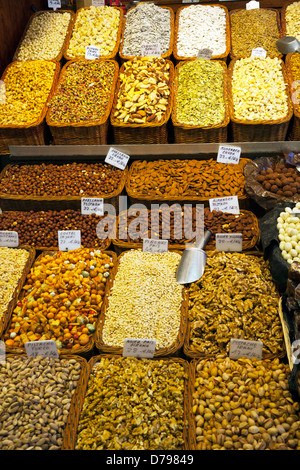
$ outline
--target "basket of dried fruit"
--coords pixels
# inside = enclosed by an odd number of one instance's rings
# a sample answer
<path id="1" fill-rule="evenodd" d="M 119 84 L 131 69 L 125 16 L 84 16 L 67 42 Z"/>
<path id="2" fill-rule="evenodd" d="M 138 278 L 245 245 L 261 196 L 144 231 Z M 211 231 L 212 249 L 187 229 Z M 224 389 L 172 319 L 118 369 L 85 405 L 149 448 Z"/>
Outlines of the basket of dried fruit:
<path id="1" fill-rule="evenodd" d="M 67 423 L 62 446 L 62 450 L 133 450 L 150 450 L 156 449 L 177 451 L 190 449 L 189 434 L 190 406 L 190 394 L 189 390 L 190 376 L 190 367 L 188 362 L 181 358 L 168 358 L 150 359 L 109 355 L 98 355 L 91 358 L 79 391 L 76 404 Z M 139 403 L 138 410 L 136 404 L 132 400 L 133 395 Z M 110 403 L 119 402 L 118 407 L 112 407 Z M 162 429 L 168 428 L 168 436 Z M 110 423 L 109 431 L 107 427 L 107 418 Z M 98 429 L 98 433 L 93 433 L 92 429 Z M 134 411 L 135 418 L 129 418 Z M 165 410 L 162 417 L 160 409 Z M 146 399 L 147 405 L 141 405 Z M 160 425 L 156 424 L 159 419 Z"/>
<path id="2" fill-rule="evenodd" d="M 265 141 L 284 141 L 286 137 L 290 121 L 293 115 L 293 111 L 289 88 L 288 78 L 285 66 L 281 59 L 268 57 L 264 58 L 252 57 L 241 59 L 233 59 L 228 66 L 229 104 L 230 116 L 233 142 Z"/>
<path id="3" fill-rule="evenodd" d="M 199 50 L 208 48 L 212 51 L 211 59 L 221 59 L 225 61 L 230 51 L 230 32 L 229 13 L 227 7 L 219 4 L 211 4 L 209 5 L 188 5 L 179 7 L 176 13 L 174 39 L 173 56 L 177 62 L 187 60 L 196 59 Z"/>
<path id="4" fill-rule="evenodd" d="M 186 329 L 188 298 L 186 289 L 175 281 L 175 273 L 181 257 L 181 253 L 173 250 L 163 253 L 155 253 L 145 252 L 139 249 L 133 249 L 122 253 L 118 258 L 108 284 L 108 291 L 100 321 L 97 328 L 95 344 L 100 352 L 121 355 L 125 338 L 153 339 L 157 342 L 154 357 L 177 355 L 183 345 Z"/>
<path id="5" fill-rule="evenodd" d="M 0 247 L 1 275 L 1 299 L 0 322 L 0 337 L 2 336 L 11 315 L 16 305 L 18 297 L 21 292 L 28 273 L 29 273 L 35 258 L 36 254 L 35 248 L 31 247 L 21 246 L 17 248 Z"/>
<path id="6" fill-rule="evenodd" d="M 107 139 L 109 118 L 114 97 L 115 89 L 118 76 L 119 67 L 117 61 L 97 60 L 92 61 L 80 59 L 67 62 L 62 69 L 53 97 L 49 103 L 49 108 L 46 117 L 46 121 L 49 127 L 55 144 L 60 145 L 68 144 L 69 145 L 107 145 Z"/>
<path id="7" fill-rule="evenodd" d="M 293 108 L 293 116 L 292 125 L 289 131 L 288 140 L 300 140 L 300 122 L 299 93 L 300 75 L 299 71 L 300 59 L 300 55 L 298 52 L 286 54 L 285 61 L 285 65 L 289 82 L 290 91 L 292 104 Z"/>
<path id="8" fill-rule="evenodd" d="M 189 290 L 189 302 L 188 327 L 184 345 L 184 352 L 186 356 L 192 358 L 220 354 L 228 355 L 230 350 L 231 338 L 262 342 L 262 358 L 284 357 L 286 352 L 282 326 L 278 308 L 279 296 L 276 286 L 272 279 L 268 261 L 265 261 L 262 253 L 256 252 L 239 253 L 235 252 L 215 252 L 208 253 L 206 266 L 204 274 L 200 280 L 190 285 Z"/>
<path id="9" fill-rule="evenodd" d="M 209 142 L 227 142 L 227 130 L 230 119 L 229 114 L 227 90 L 227 64 L 223 61 L 193 60 L 189 61 L 183 61 L 176 65 L 174 79 L 174 96 L 172 112 L 171 116 L 174 129 L 174 138 L 176 143 Z"/>
<path id="10" fill-rule="evenodd" d="M 26 341 L 33 341 L 52 340 L 56 342 L 59 355 L 78 354 L 86 357 L 93 351 L 95 333 L 103 306 L 103 302 L 107 291 L 107 281 L 116 262 L 115 252 L 81 248 L 64 252 L 43 252 L 35 261 L 27 277 L 15 308 L 12 313 L 3 336 L 7 352 L 17 354 L 24 353 Z"/>
<path id="11" fill-rule="evenodd" d="M 117 84 L 115 97 L 112 108 L 110 119 L 113 131 L 115 144 L 154 144 L 159 143 L 164 144 L 168 142 L 168 133 L 167 124 L 171 115 L 173 100 L 173 85 L 174 67 L 172 61 L 157 57 L 144 57 L 126 61 L 121 66 Z"/>

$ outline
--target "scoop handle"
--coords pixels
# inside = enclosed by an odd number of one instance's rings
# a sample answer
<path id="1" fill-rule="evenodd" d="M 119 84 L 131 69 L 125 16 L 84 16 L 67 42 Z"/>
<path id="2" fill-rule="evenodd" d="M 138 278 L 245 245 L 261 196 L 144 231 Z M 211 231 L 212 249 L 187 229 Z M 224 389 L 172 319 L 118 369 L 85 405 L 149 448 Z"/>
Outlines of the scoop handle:
<path id="1" fill-rule="evenodd" d="M 195 247 L 199 249 L 203 249 L 207 243 L 212 234 L 213 233 L 209 230 L 206 230 L 203 237 L 195 243 Z"/>

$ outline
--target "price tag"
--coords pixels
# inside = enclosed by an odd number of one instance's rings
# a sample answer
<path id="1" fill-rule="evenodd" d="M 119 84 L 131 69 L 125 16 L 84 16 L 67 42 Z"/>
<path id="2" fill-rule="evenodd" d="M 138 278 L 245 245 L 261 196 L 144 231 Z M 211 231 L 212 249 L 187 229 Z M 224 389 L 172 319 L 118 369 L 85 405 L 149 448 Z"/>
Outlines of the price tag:
<path id="1" fill-rule="evenodd" d="M 61 251 L 65 251 L 74 250 L 80 248 L 81 248 L 81 231 L 79 230 L 69 230 L 71 231 L 65 230 L 67 231 L 58 231 L 58 240 L 59 250 Z"/>
<path id="2" fill-rule="evenodd" d="M 14 231 L 0 231 L 0 246 L 5 247 L 18 247 L 19 245 L 19 240 L 18 233 Z"/>
<path id="3" fill-rule="evenodd" d="M 212 212 L 213 210 L 220 211 L 228 213 L 236 214 L 240 214 L 238 198 L 237 196 L 228 196 L 230 197 L 225 197 L 209 199 L 209 203 L 210 209 Z"/>
<path id="4" fill-rule="evenodd" d="M 208 48 L 202 48 L 204 49 L 199 49 L 197 55 L 197 59 L 201 59 L 210 60 L 212 55 L 212 50 L 211 50 Z"/>
<path id="5" fill-rule="evenodd" d="M 53 8 L 55 10 L 59 8 L 61 8 L 61 0 L 48 0 L 48 8 Z"/>
<path id="6" fill-rule="evenodd" d="M 6 359 L 6 351 L 5 344 L 4 342 L 0 340 L 0 364 L 1 364 L 5 363 Z"/>
<path id="7" fill-rule="evenodd" d="M 256 341 L 240 339 L 233 339 L 233 337 L 230 341 L 229 357 L 232 359 L 238 359 L 244 357 L 251 359 L 256 359 L 261 360 L 262 356 L 262 352 L 263 344 L 261 341 Z"/>
<path id="8" fill-rule="evenodd" d="M 239 147 L 228 146 L 220 145 L 218 150 L 217 161 L 217 162 L 226 163 L 231 163 L 238 164 L 240 159 L 241 152 L 241 148 Z"/>
<path id="9" fill-rule="evenodd" d="M 251 57 L 255 57 L 266 58 L 267 54 L 267 51 L 261 47 L 256 48 L 252 49 L 251 56 Z"/>
<path id="10" fill-rule="evenodd" d="M 143 251 L 150 253 L 166 253 L 168 250 L 168 244 L 169 244 L 168 240 L 156 240 L 153 238 L 144 238 L 143 241 Z"/>
<path id="11" fill-rule="evenodd" d="M 260 7 L 260 3 L 254 0 L 252 0 L 246 4 L 246 10 L 257 9 L 261 8 Z"/>
<path id="12" fill-rule="evenodd" d="M 105 6 L 105 0 L 92 0 L 92 6 L 97 7 Z"/>
<path id="13" fill-rule="evenodd" d="M 57 358 L 59 357 L 56 343 L 54 340 L 42 340 L 40 341 L 30 341 L 25 343 L 25 349 L 28 357 L 35 357 L 40 355 L 40 356 L 53 358 Z"/>
<path id="14" fill-rule="evenodd" d="M 141 56 L 143 57 L 152 56 L 156 56 L 160 57 L 161 55 L 161 48 L 160 44 L 156 43 L 152 43 L 154 44 L 145 44 L 141 45 Z"/>
<path id="15" fill-rule="evenodd" d="M 81 213 L 84 215 L 95 214 L 99 216 L 103 216 L 104 214 L 104 205 L 103 198 L 82 198 L 81 201 Z"/>
<path id="16" fill-rule="evenodd" d="M 156 339 L 142 339 L 128 338 L 124 340 L 123 352 L 123 356 L 126 357 L 149 358 L 153 358 L 155 351 L 156 343 Z"/>
<path id="17" fill-rule="evenodd" d="M 233 252 L 241 252 L 242 250 L 242 233 L 218 233 L 215 235 L 216 245 L 216 250 L 220 251 Z"/>
<path id="18" fill-rule="evenodd" d="M 0 104 L 6 104 L 6 89 L 5 82 L 2 80 L 0 80 Z"/>
<path id="19" fill-rule="evenodd" d="M 85 51 L 85 59 L 88 60 L 92 60 L 99 59 L 100 55 L 100 51 L 98 47 L 91 45 L 90 46 L 86 46 Z"/>
<path id="20" fill-rule="evenodd" d="M 116 149 L 112 148 L 110 148 L 105 159 L 105 162 L 118 168 L 122 170 L 124 170 L 126 167 L 130 157 L 127 155 Z"/>

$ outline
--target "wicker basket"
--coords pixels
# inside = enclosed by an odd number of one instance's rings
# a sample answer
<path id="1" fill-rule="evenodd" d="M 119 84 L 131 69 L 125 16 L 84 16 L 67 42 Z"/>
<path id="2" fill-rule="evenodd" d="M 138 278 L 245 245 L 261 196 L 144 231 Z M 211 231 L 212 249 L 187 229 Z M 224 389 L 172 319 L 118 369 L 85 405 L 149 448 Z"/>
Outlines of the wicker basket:
<path id="1" fill-rule="evenodd" d="M 289 140 L 296 141 L 300 140 L 300 109 L 298 104 L 293 99 L 293 92 L 295 91 L 292 86 L 294 81 L 299 81 L 294 79 L 291 67 L 291 60 L 294 55 L 300 53 L 296 52 L 292 53 L 286 55 L 285 60 L 285 66 L 287 74 L 289 85 L 289 89 L 290 91 L 293 110 L 293 115 L 292 124 L 288 136 Z"/>
<path id="2" fill-rule="evenodd" d="M 47 105 L 51 99 L 54 91 L 55 86 L 59 76 L 60 71 L 60 67 L 59 63 L 55 61 L 50 61 L 56 64 L 52 87 L 41 113 L 35 123 L 28 125 L 0 125 L 0 148 L 3 153 L 5 152 L 9 155 L 9 145 L 45 145 L 45 135 L 46 129 L 45 122 L 45 118 L 48 107 Z M 1 79 L 5 82 L 5 77 L 10 67 L 15 66 L 16 62 L 12 62 L 5 70 Z"/>
<path id="3" fill-rule="evenodd" d="M 292 4 L 298 2 L 295 0 L 291 0 L 286 2 L 282 5 L 281 12 L 281 27 L 282 37 L 284 37 L 288 35 L 287 32 L 286 15 L 287 7 Z"/>
<path id="4" fill-rule="evenodd" d="M 27 275 L 30 271 L 35 259 L 36 254 L 36 250 L 32 247 L 21 246 L 14 249 L 24 249 L 28 252 L 29 256 L 25 266 L 21 277 L 20 278 L 13 295 L 7 307 L 7 309 L 3 316 L 0 317 L 0 336 L 1 338 L 7 326 L 12 313 L 17 303 L 18 298 L 21 292 L 26 280 Z"/>
<path id="5" fill-rule="evenodd" d="M 117 259 L 117 261 L 113 269 L 108 282 L 108 291 L 105 297 L 104 306 L 101 314 L 101 318 L 97 328 L 95 342 L 96 348 L 102 353 L 121 355 L 123 351 L 123 347 L 117 347 L 106 345 L 102 339 L 102 335 L 105 321 L 105 317 L 109 304 L 109 296 L 112 291 L 115 278 L 119 266 L 120 260 L 123 255 L 123 252 Z M 155 357 L 178 355 L 183 344 L 186 332 L 187 320 L 188 298 L 187 291 L 184 287 L 182 293 L 181 318 L 177 339 L 171 346 L 158 349 L 153 356 Z M 176 250 L 168 250 L 172 252 Z"/>
<path id="6" fill-rule="evenodd" d="M 286 85 L 286 89 L 288 100 L 288 111 L 286 116 L 282 119 L 263 121 L 250 121 L 246 119 L 239 119 L 235 117 L 232 92 L 232 81 L 233 69 L 235 62 L 240 59 L 233 59 L 230 63 L 228 69 L 229 106 L 232 132 L 233 142 L 251 142 L 280 141 L 284 141 L 286 137 L 290 121 L 293 115 L 293 111 L 291 99 L 290 97 L 287 73 L 283 61 L 281 61 L 283 75 Z"/>
<path id="7" fill-rule="evenodd" d="M 124 123 L 114 118 L 114 115 L 116 108 L 120 86 L 120 75 L 118 80 L 113 104 L 111 112 L 110 121 L 113 129 L 114 141 L 115 144 L 168 144 L 168 132 L 167 125 L 171 114 L 173 102 L 173 86 L 174 68 L 173 64 L 170 60 L 166 60 L 170 67 L 169 71 L 170 73 L 169 84 L 170 92 L 168 106 L 167 110 L 162 118 L 160 122 L 149 122 L 144 124 L 128 123 Z M 124 63 L 120 69 L 120 74 L 124 71 Z"/>
<path id="8" fill-rule="evenodd" d="M 93 352 L 95 344 L 95 332 L 94 332 L 91 339 L 88 344 L 79 348 L 75 350 L 63 348 L 58 351 L 60 356 L 78 355 L 84 357 L 89 357 Z M 24 354 L 25 350 L 25 346 L 21 347 L 6 346 L 7 353 L 16 354 Z M 40 254 L 32 265 L 32 269 L 35 265 L 35 263 L 39 262 L 42 257 L 46 256 L 53 256 L 59 252 L 55 251 L 51 252 L 49 251 L 45 251 Z M 116 254 L 111 251 L 104 251 L 104 253 L 110 256 L 115 264 L 117 260 Z M 101 310 L 99 313 L 96 324 L 96 331 L 101 317 L 101 313 L 104 306 L 104 300 L 107 294 L 105 294 L 101 308 Z M 11 318 L 11 314 L 9 318 L 8 316 L 7 320 L 4 333 L 10 328 Z M 25 292 L 23 290 L 15 301 L 22 301 L 25 296 Z M 106 285 L 105 292 L 107 293 L 108 290 Z M 23 284 L 25 286 L 25 279 Z M 12 308 L 11 313 L 12 313 L 13 309 Z"/>
<path id="9" fill-rule="evenodd" d="M 60 51 L 57 56 L 51 59 L 59 62 L 62 58 L 65 51 L 66 46 L 70 38 L 75 18 L 75 13 L 70 10 L 60 10 L 53 12 L 47 10 L 45 11 L 39 11 L 33 14 L 29 20 L 24 31 L 21 39 L 13 57 L 13 61 L 19 61 L 18 55 L 23 42 L 27 35 L 29 29 L 34 19 L 46 13 L 49 14 L 56 14 L 69 13 L 70 19 L 65 38 L 63 45 Z"/>
<path id="10" fill-rule="evenodd" d="M 54 140 L 54 144 L 59 145 L 107 145 L 107 139 L 109 118 L 114 97 L 115 89 L 118 76 L 119 67 L 117 61 L 110 61 L 113 62 L 115 67 L 112 86 L 110 88 L 110 98 L 103 116 L 102 119 L 96 122 L 89 121 L 76 123 L 78 122 L 59 123 L 51 119 L 51 102 L 46 117 L 46 121 L 49 127 Z M 91 62 L 83 59 L 79 59 L 77 60 L 69 61 L 62 69 L 54 94 L 55 95 L 58 91 L 60 84 L 63 80 L 68 67 L 75 62 L 89 63 Z M 101 64 L 105 62 L 104 60 L 96 60 Z"/>
<path id="11" fill-rule="evenodd" d="M 191 325 L 189 319 L 188 321 L 187 332 L 185 337 L 184 346 L 183 350 L 185 355 L 189 358 L 207 358 L 208 355 L 200 352 L 190 347 L 190 341 Z M 285 345 L 283 341 L 282 348 L 282 352 L 278 354 L 274 354 L 263 352 L 262 355 L 262 359 L 272 359 L 277 357 L 283 358 L 286 353 Z M 248 251 L 250 252 L 245 253 L 246 255 L 259 257 L 263 259 L 263 253 L 256 251 L 252 251 L 254 252 Z M 211 252 L 210 255 L 213 256 L 218 254 L 218 252 Z M 223 351 L 217 354 L 222 354 L 226 355 L 227 352 Z M 280 298 L 279 294 L 277 292 L 278 302 Z"/>
<path id="12" fill-rule="evenodd" d="M 88 367 L 85 372 L 83 379 L 80 383 L 80 387 L 75 396 L 77 400 L 72 403 L 63 438 L 62 450 L 75 450 L 76 448 L 77 437 L 79 421 L 88 388 L 90 375 L 91 375 L 93 368 L 102 358 L 110 358 L 112 359 L 116 356 L 110 355 L 102 354 L 100 355 L 96 355 L 91 358 L 88 363 Z M 183 435 L 184 443 L 183 450 L 189 450 L 190 448 L 189 434 L 190 418 L 190 401 L 191 399 L 189 387 L 191 380 L 190 366 L 188 362 L 181 358 L 172 357 L 168 358 L 158 358 L 169 363 L 174 362 L 178 363 L 183 366 L 185 373 L 184 396 L 183 406 L 184 408 L 184 419 L 185 425 L 183 429 Z M 143 361 L 143 359 L 139 359 L 139 361 Z M 158 360 L 154 358 L 153 361 Z"/>
<path id="13" fill-rule="evenodd" d="M 3 211 L 28 211 L 32 210 L 37 211 L 71 209 L 81 209 L 81 196 L 41 196 L 19 195 L 0 193 L 0 206 Z M 100 198 L 103 198 L 105 203 L 113 205 L 118 214 L 119 201 L 118 198 L 123 193 L 128 170 L 126 168 L 123 172 L 119 186 L 115 191 L 108 195 L 96 195 Z M 0 174 L 0 184 L 1 186 L 1 181 L 6 172 L 12 165 L 8 164 L 4 168 Z M 42 162 L 37 163 L 42 165 Z M 88 196 L 93 198 L 93 195 Z"/>
<path id="14" fill-rule="evenodd" d="M 171 25 L 170 34 L 170 40 L 169 47 L 167 51 L 161 55 L 161 57 L 166 59 L 170 59 L 172 54 L 174 41 L 174 29 L 175 15 L 173 9 L 170 7 L 164 6 L 160 6 L 160 8 L 162 8 L 166 9 L 170 11 L 170 27 Z M 123 53 L 123 49 L 124 35 L 126 27 L 126 17 L 124 17 L 123 22 L 121 38 L 121 41 L 119 51 L 119 56 L 121 60 L 121 64 L 122 63 L 127 60 L 131 60 L 135 57 L 133 56 L 127 56 Z M 131 7 L 127 12 L 127 16 L 130 11 L 131 11 L 135 9 L 135 7 Z"/>
<path id="15" fill-rule="evenodd" d="M 104 60 L 112 59 L 116 59 L 119 49 L 120 45 L 122 28 L 123 18 L 123 10 L 121 7 L 117 7 L 113 6 L 115 7 L 109 7 L 115 9 L 119 11 L 120 12 L 119 27 L 118 27 L 116 43 L 114 47 L 113 51 L 105 56 L 100 56 L 99 60 L 100 59 L 106 59 Z M 65 48 L 64 57 L 67 61 L 70 61 L 76 59 L 85 59 L 85 53 L 83 56 L 77 57 L 73 57 L 68 54 L 70 43 L 72 36 L 78 17 L 83 10 L 87 10 L 91 7 L 82 7 L 84 8 L 79 8 L 76 12 L 72 31 L 69 38 Z"/>
<path id="16" fill-rule="evenodd" d="M 228 102 L 227 79 L 227 67 L 226 62 L 220 60 L 219 62 L 224 69 L 224 95 L 225 117 L 223 121 L 214 125 L 209 125 L 204 127 L 188 125 L 178 122 L 176 113 L 177 109 L 178 80 L 179 76 L 179 68 L 189 61 L 183 61 L 178 63 L 175 68 L 174 83 L 174 95 L 172 112 L 171 116 L 174 129 L 174 137 L 175 143 L 204 143 L 227 142 L 227 128 L 230 121 Z"/>
<path id="17" fill-rule="evenodd" d="M 279 10 L 274 9 L 270 8 L 265 8 L 262 10 L 267 10 L 274 11 L 276 14 L 277 24 L 279 36 L 280 39 L 283 35 L 282 34 L 281 25 L 280 14 Z M 232 44 L 233 40 L 233 34 L 231 29 L 231 41 L 230 58 L 233 59 L 238 59 L 243 58 L 245 57 L 236 56 L 233 52 Z M 232 15 L 236 14 L 237 12 L 244 11 L 243 9 L 238 9 L 234 10 L 231 10 L 229 14 L 230 22 L 230 28 L 231 26 L 231 19 Z M 281 58 L 282 58 L 282 53 L 281 55 L 280 51 L 276 57 Z"/>
<path id="18" fill-rule="evenodd" d="M 223 8 L 225 12 L 226 18 L 226 49 L 224 53 L 216 56 L 212 56 L 211 59 L 221 59 L 225 61 L 230 52 L 231 43 L 230 34 L 230 28 L 229 13 L 227 7 L 219 4 L 209 4 L 209 6 Z M 194 59 L 196 59 L 196 56 L 190 57 L 181 56 L 178 54 L 177 47 L 178 40 L 179 22 L 180 12 L 185 8 L 187 8 L 192 5 L 189 5 L 179 7 L 176 13 L 175 24 L 174 40 L 173 55 L 176 62 Z"/>

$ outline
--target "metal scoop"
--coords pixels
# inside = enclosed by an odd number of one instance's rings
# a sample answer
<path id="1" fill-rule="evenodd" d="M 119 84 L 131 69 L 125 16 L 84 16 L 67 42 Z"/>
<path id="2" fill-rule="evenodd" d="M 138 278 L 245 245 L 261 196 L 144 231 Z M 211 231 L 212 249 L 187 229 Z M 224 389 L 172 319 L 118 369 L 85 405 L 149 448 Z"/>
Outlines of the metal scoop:
<path id="1" fill-rule="evenodd" d="M 290 36 L 286 36 L 286 37 L 281 38 L 276 41 L 276 45 L 278 49 L 281 53 L 285 55 L 289 53 L 296 52 L 300 52 L 300 42 L 294 37 Z"/>
<path id="2" fill-rule="evenodd" d="M 202 238 L 193 245 L 188 245 L 183 252 L 180 262 L 177 269 L 176 275 L 176 279 L 179 284 L 188 284 L 196 281 L 200 279 L 203 275 L 206 263 L 207 258 L 207 254 L 203 249 L 207 243 L 211 235 L 211 231 L 207 230 Z"/>

